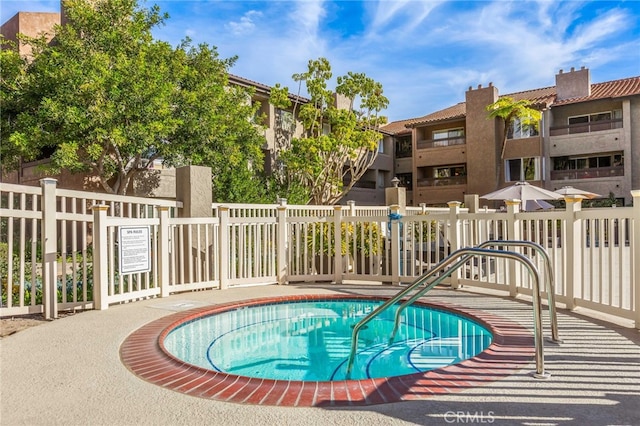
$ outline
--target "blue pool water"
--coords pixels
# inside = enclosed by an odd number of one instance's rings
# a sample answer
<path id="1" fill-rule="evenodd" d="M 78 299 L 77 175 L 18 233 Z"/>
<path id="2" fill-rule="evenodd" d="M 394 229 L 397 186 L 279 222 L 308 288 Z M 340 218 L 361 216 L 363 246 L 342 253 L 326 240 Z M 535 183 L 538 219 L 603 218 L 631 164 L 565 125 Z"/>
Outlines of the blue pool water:
<path id="1" fill-rule="evenodd" d="M 330 299 L 262 304 L 245 307 L 195 319 L 177 327 L 166 336 L 163 343 L 169 353 L 185 362 L 204 368 L 238 375 L 270 379 L 314 381 L 344 380 L 350 349 L 353 326 L 384 301 L 364 299 Z M 422 372 L 462 361 L 483 351 L 492 341 L 491 333 L 482 325 L 454 313 L 418 305 L 413 305 L 404 311 L 399 331 L 393 344 L 389 345 L 389 338 L 393 325 L 395 308 L 388 309 L 360 330 L 358 350 L 350 379 L 361 379 L 396 376 Z"/>

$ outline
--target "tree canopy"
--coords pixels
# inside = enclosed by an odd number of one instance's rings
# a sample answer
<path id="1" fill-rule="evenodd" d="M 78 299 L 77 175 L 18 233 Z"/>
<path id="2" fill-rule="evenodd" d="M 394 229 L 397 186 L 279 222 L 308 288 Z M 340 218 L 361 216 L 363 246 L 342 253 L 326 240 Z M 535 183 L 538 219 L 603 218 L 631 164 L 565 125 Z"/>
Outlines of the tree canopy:
<path id="1" fill-rule="evenodd" d="M 194 47 L 188 39 L 175 48 L 152 37 L 152 29 L 169 17 L 157 7 L 140 8 L 136 0 L 65 0 L 64 5 L 67 23 L 54 29 L 54 41 L 48 44 L 43 40 L 25 39 L 33 48 L 33 58 L 21 67 L 15 56 L 3 55 L 3 70 L 6 61 L 12 64 L 9 81 L 2 81 L 2 109 L 11 106 L 3 115 L 3 158 L 33 160 L 50 153 L 52 171 L 66 169 L 73 172 L 84 172 L 98 177 L 106 192 L 125 194 L 133 178 L 147 169 L 149 163 L 158 158 L 171 167 L 189 164 L 212 167 L 215 200 L 222 201 L 259 201 L 262 186 L 246 183 L 261 177 L 263 137 L 250 120 L 257 110 L 250 102 L 251 90 L 228 84 L 228 71 L 237 58 L 220 59 L 216 47 L 203 44 Z"/>
<path id="2" fill-rule="evenodd" d="M 382 85 L 364 74 L 350 72 L 343 76 L 337 77 L 335 91 L 328 87 L 332 74 L 330 62 L 324 58 L 308 61 L 307 72 L 292 75 L 293 80 L 299 84 L 298 94 L 293 102 L 288 89 L 277 84 L 271 91 L 270 103 L 282 110 L 290 110 L 302 122 L 302 130 L 299 136 L 295 136 L 296 119 L 281 120 L 280 125 L 286 127 L 279 134 L 285 136 L 276 153 L 277 166 L 274 171 L 274 183 L 288 193 L 304 194 L 306 201 L 315 204 L 334 204 L 343 197 L 374 162 L 382 136 L 378 129 L 387 119 L 379 114 L 388 106 L 388 100 L 383 94 Z M 310 98 L 307 102 L 300 102 L 299 93 L 303 83 Z"/>

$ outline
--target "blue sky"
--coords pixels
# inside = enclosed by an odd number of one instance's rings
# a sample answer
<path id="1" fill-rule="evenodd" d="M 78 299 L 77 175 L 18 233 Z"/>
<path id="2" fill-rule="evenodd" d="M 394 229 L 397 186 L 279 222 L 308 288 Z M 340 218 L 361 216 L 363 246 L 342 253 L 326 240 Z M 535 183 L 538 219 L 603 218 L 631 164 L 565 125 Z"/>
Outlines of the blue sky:
<path id="1" fill-rule="evenodd" d="M 171 15 L 164 25 L 154 30 L 155 37 L 176 44 L 188 35 L 197 43 L 203 42 L 216 46 L 222 57 L 239 56 L 231 73 L 268 85 L 278 83 L 295 88 L 291 75 L 305 70 L 309 59 L 325 57 L 331 62 L 335 76 L 345 74 L 349 71 L 363 72 L 381 83 L 390 102 L 386 114 L 391 121 L 422 116 L 462 101 L 469 86 L 486 85 L 491 81 L 503 94 L 554 85 L 557 71 L 584 66 L 590 69 L 592 82 L 601 82 L 640 75 L 640 1 L 434 1 L 373 1 L 322 1 L 318 0 L 280 1 L 255 1 L 161 0 L 140 3 L 147 7 L 155 3 Z M 34 0 L 4 1 L 0 2 L 0 19 L 3 23 L 18 11 L 59 11 L 59 1 Z"/>

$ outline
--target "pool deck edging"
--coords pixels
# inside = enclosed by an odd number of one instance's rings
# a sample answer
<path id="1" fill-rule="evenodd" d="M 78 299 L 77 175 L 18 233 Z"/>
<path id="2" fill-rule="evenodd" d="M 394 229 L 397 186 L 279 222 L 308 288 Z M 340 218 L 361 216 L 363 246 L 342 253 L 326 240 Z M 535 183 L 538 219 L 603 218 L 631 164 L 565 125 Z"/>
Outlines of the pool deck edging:
<path id="1" fill-rule="evenodd" d="M 533 336 L 530 331 L 521 325 L 504 318 L 482 311 L 441 302 L 419 303 L 465 315 L 479 321 L 493 332 L 493 342 L 486 350 L 474 357 L 456 364 L 425 372 L 388 378 L 326 382 L 272 380 L 233 375 L 206 369 L 187 364 L 168 355 L 162 348 L 160 343 L 163 336 L 176 326 L 204 315 L 261 303 L 285 302 L 320 299 L 345 298 L 345 295 L 333 295 L 321 294 L 262 298 L 200 307 L 166 316 L 151 322 L 132 332 L 124 341 L 120 348 L 120 359 L 131 372 L 146 381 L 188 395 L 228 402 L 261 405 L 309 407 L 314 406 L 363 406 L 413 400 L 421 400 L 434 395 L 459 392 L 495 381 L 510 375 L 527 366 L 534 357 Z M 368 296 L 354 296 L 363 299 L 381 298 Z"/>

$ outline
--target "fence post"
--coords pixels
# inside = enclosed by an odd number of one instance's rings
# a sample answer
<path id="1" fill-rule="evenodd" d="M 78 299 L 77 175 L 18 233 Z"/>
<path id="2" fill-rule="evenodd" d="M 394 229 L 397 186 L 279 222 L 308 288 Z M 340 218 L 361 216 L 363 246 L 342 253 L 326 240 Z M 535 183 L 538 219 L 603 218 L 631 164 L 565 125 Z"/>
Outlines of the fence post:
<path id="1" fill-rule="evenodd" d="M 108 284 L 109 280 L 108 273 L 108 255 L 107 218 L 107 210 L 110 208 L 106 205 L 94 205 L 92 208 L 94 216 L 93 227 L 93 282 L 94 304 L 94 309 L 99 310 L 104 310 L 108 308 Z"/>
<path id="2" fill-rule="evenodd" d="M 57 180 L 52 178 L 45 178 L 40 180 L 42 191 L 42 229 L 41 242 L 42 264 L 42 299 L 44 318 L 49 319 L 58 318 L 57 303 L 57 237 L 56 214 L 56 192 Z M 63 282 L 62 291 L 66 291 L 65 286 Z"/>
<path id="3" fill-rule="evenodd" d="M 407 256 L 401 256 L 401 252 L 400 239 L 401 235 L 400 230 L 400 220 L 391 220 L 390 218 L 391 236 L 390 244 L 391 280 L 392 285 L 400 285 L 400 264 L 401 258 L 405 258 Z M 397 217 L 400 213 L 400 206 L 396 204 L 390 206 L 390 217 Z M 404 265 L 405 271 L 408 265 Z"/>
<path id="4" fill-rule="evenodd" d="M 566 258 L 565 271 L 566 305 L 567 309 L 573 310 L 576 306 L 575 301 L 575 283 L 582 283 L 582 272 L 583 268 L 582 261 L 582 250 L 583 250 L 581 238 L 582 226 L 582 222 L 576 218 L 576 213 L 581 211 L 581 197 L 572 195 L 565 196 L 566 208 L 566 221 L 567 227 L 565 245 L 565 254 Z"/>
<path id="5" fill-rule="evenodd" d="M 277 207 L 277 252 L 276 256 L 277 260 L 276 262 L 277 266 L 277 281 L 280 285 L 288 283 L 288 273 L 287 250 L 287 236 L 288 232 L 287 227 L 287 199 L 281 198 Z"/>
<path id="6" fill-rule="evenodd" d="M 511 200 L 504 200 L 507 208 L 507 239 L 512 240 L 521 240 L 522 238 L 520 225 L 520 221 L 515 217 L 520 211 L 521 200 L 517 199 L 513 199 Z M 510 261 L 508 271 L 509 282 L 508 283 L 510 297 L 515 297 L 517 294 L 517 284 L 522 280 L 521 270 L 515 261 Z M 486 264 L 489 265 L 489 260 Z"/>
<path id="7" fill-rule="evenodd" d="M 171 231 L 169 225 L 169 207 L 165 206 L 158 206 L 157 209 L 159 218 L 158 233 L 158 271 L 157 271 L 160 289 L 160 297 L 168 297 L 170 293 L 170 287 L 169 266 L 170 262 L 169 255 L 169 236 Z"/>
<path id="8" fill-rule="evenodd" d="M 354 200 L 350 200 L 346 202 L 349 210 L 349 216 L 356 216 L 356 203 Z"/>
<path id="9" fill-rule="evenodd" d="M 634 316 L 636 329 L 640 329 L 640 190 L 632 190 L 631 194 L 633 198 L 633 207 L 631 228 L 633 233 L 633 242 L 629 241 L 632 246 L 632 251 L 634 254 L 634 258 L 631 262 L 632 268 L 631 275 L 633 278 L 631 285 L 632 291 L 635 297 L 635 309 Z"/>
<path id="10" fill-rule="evenodd" d="M 460 222 L 458 216 L 460 212 L 461 202 L 457 201 L 451 201 L 447 203 L 449 208 L 449 232 L 448 239 L 450 246 L 450 253 L 446 256 L 460 248 Z M 450 277 L 450 281 L 451 287 L 455 289 L 459 288 L 460 270 L 458 268 Z"/>
<path id="11" fill-rule="evenodd" d="M 230 253 L 229 244 L 229 213 L 230 209 L 226 206 L 218 206 L 219 222 L 219 234 L 218 232 L 219 239 L 218 246 L 219 248 L 218 253 L 220 289 L 227 289 L 229 284 L 229 261 L 235 254 Z"/>
<path id="12" fill-rule="evenodd" d="M 342 227 L 342 206 L 338 205 L 334 205 L 333 225 L 334 227 L 334 278 L 333 283 L 342 283 L 343 266 L 342 264 L 343 256 L 342 252 L 343 236 L 341 231 Z M 351 215 L 355 215 L 355 202 L 349 202 Z"/>

